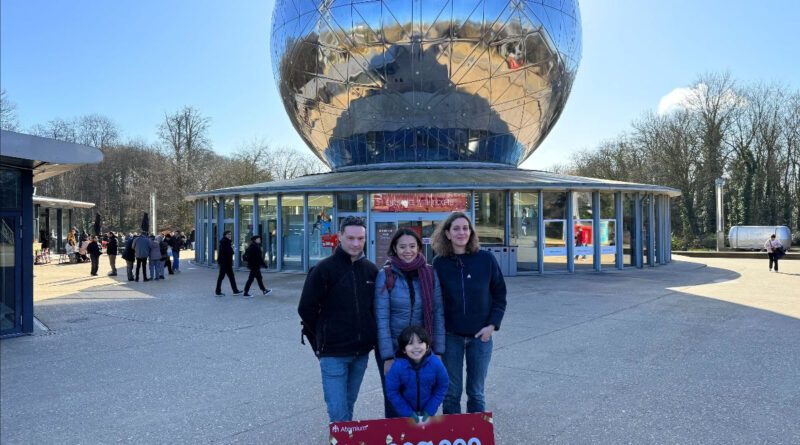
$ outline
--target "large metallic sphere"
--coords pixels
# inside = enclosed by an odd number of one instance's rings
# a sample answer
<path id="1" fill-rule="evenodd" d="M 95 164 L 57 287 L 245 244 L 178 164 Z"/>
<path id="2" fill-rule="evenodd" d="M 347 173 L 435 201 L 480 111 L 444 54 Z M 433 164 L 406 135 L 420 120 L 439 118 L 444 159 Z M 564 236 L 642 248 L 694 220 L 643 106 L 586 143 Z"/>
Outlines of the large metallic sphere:
<path id="1" fill-rule="evenodd" d="M 581 32 L 578 0 L 276 0 L 272 29 L 272 62 L 279 91 L 292 123 L 313 151 L 334 170 L 379 163 L 414 163 L 450 161 L 499 163 L 517 166 L 536 149 L 555 124 L 565 104 L 579 64 L 581 52 Z"/>

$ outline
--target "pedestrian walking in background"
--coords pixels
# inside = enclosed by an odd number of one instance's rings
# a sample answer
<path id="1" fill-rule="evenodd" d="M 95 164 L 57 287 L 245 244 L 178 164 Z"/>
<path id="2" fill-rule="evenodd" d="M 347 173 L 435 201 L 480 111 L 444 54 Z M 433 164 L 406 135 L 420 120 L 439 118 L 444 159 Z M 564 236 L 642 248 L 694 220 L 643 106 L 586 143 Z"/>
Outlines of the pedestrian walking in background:
<path id="1" fill-rule="evenodd" d="M 484 385 L 493 348 L 492 333 L 499 329 L 506 307 L 506 287 L 500 267 L 492 254 L 480 248 L 479 240 L 468 217 L 463 212 L 454 212 L 435 230 L 432 241 L 436 256 L 433 263 L 441 283 L 444 306 L 446 337 L 444 363 L 449 375 L 449 385 L 443 406 L 444 414 L 461 414 L 464 363 L 466 358 L 466 376 L 467 412 L 472 413 L 485 412 Z"/>
<path id="2" fill-rule="evenodd" d="M 129 234 L 125 242 L 124 247 L 122 253 L 122 257 L 126 262 L 126 267 L 127 277 L 128 281 L 134 281 L 133 268 L 134 268 L 136 256 L 134 251 L 133 244 L 135 237 L 133 234 Z"/>
<path id="3" fill-rule="evenodd" d="M 113 232 L 108 232 L 108 241 L 106 247 L 106 252 L 109 259 L 109 263 L 111 270 L 108 275 L 111 276 L 117 276 L 116 261 L 118 251 L 118 242 L 116 234 Z"/>
<path id="4" fill-rule="evenodd" d="M 184 237 L 180 231 L 176 231 L 171 238 L 172 260 L 172 268 L 175 273 L 180 273 L 180 252 L 184 247 L 186 242 Z"/>
<path id="5" fill-rule="evenodd" d="M 148 281 L 147 274 L 147 260 L 150 255 L 150 241 L 147 236 L 147 232 L 142 231 L 140 236 L 135 238 L 133 245 L 135 251 L 136 261 L 136 266 L 135 281 L 139 282 L 139 272 L 141 267 L 144 282 Z"/>
<path id="6" fill-rule="evenodd" d="M 235 277 L 233 271 L 233 259 L 234 251 L 232 247 L 232 231 L 225 231 L 222 238 L 219 242 L 218 251 L 218 256 L 217 260 L 219 267 L 219 273 L 216 285 L 215 296 L 221 297 L 225 295 L 221 292 L 221 285 L 224 278 L 227 275 L 229 279 L 231 288 L 234 295 L 238 295 L 244 293 L 238 289 L 235 281 Z"/>
<path id="7" fill-rule="evenodd" d="M 86 249 L 90 257 L 91 261 L 91 276 L 97 276 L 98 274 L 99 258 L 102 252 L 97 235 L 93 237 L 91 237 Z"/>
<path id="8" fill-rule="evenodd" d="M 769 260 L 769 267 L 770 273 L 773 269 L 773 264 L 775 272 L 778 272 L 778 261 L 782 255 L 783 251 L 783 246 L 781 242 L 777 239 L 775 234 L 772 234 L 768 240 L 766 241 L 764 246 L 767 251 Z"/>
<path id="9" fill-rule="evenodd" d="M 150 236 L 149 243 L 150 250 L 149 259 L 150 264 L 149 268 L 152 280 L 156 282 L 159 278 L 163 279 L 163 265 L 161 261 L 162 255 L 160 244 L 160 237 Z"/>
<path id="10" fill-rule="evenodd" d="M 377 267 L 363 255 L 366 236 L 366 225 L 361 218 L 347 216 L 340 222 L 339 245 L 330 256 L 320 261 L 307 275 L 298 307 L 298 312 L 303 322 L 303 333 L 309 340 L 319 360 L 324 397 L 330 422 L 352 421 L 354 407 L 368 363 L 369 353 L 376 343 L 376 327 L 373 310 Z"/>
<path id="11" fill-rule="evenodd" d="M 427 265 L 425 257 L 422 253 L 422 241 L 416 232 L 407 228 L 401 228 L 393 236 L 387 253 L 390 260 L 379 270 L 376 281 L 374 306 L 377 325 L 378 345 L 375 356 L 383 388 L 385 417 L 390 418 L 399 416 L 386 391 L 386 375 L 391 367 L 398 349 L 398 339 L 405 328 L 412 325 L 423 326 L 431 340 L 426 341 L 429 348 L 441 357 L 445 350 L 445 332 L 442 296 L 438 278 L 432 266 Z"/>
<path id="12" fill-rule="evenodd" d="M 170 236 L 168 233 L 165 237 L 160 235 L 158 238 L 160 243 L 160 250 L 162 255 L 161 262 L 161 266 L 162 270 L 160 278 L 164 280 L 163 270 L 166 266 L 169 274 L 173 274 L 171 262 L 171 248 L 169 244 L 171 240 Z"/>
<path id="13" fill-rule="evenodd" d="M 82 262 L 88 261 L 89 259 L 87 255 L 87 250 L 89 243 L 88 237 L 86 240 L 81 241 L 79 249 L 79 255 L 81 258 Z"/>
<path id="14" fill-rule="evenodd" d="M 251 243 L 246 250 L 244 256 L 248 268 L 250 272 L 244 288 L 244 298 L 253 298 L 249 291 L 254 280 L 256 280 L 259 287 L 263 295 L 268 295 L 272 293 L 272 289 L 267 289 L 264 285 L 261 270 L 262 267 L 267 268 L 267 265 L 264 260 L 263 253 L 261 249 L 261 237 L 257 235 L 251 237 Z"/>

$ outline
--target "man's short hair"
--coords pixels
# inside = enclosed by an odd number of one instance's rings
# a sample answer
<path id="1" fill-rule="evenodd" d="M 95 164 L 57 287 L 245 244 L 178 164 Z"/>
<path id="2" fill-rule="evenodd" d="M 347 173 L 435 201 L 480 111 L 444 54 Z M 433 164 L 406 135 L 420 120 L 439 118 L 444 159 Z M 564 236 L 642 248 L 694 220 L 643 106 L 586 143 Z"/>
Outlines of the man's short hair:
<path id="1" fill-rule="evenodd" d="M 341 220 L 339 229 L 339 233 L 344 233 L 346 227 L 351 226 L 358 226 L 363 227 L 366 231 L 366 224 L 363 218 L 355 216 L 347 216 Z"/>
<path id="2" fill-rule="evenodd" d="M 776 236 L 777 235 L 773 234 L 772 233 L 771 238 L 776 238 Z"/>
<path id="3" fill-rule="evenodd" d="M 255 242 L 257 239 L 261 239 L 261 236 L 259 235 L 255 235 L 250 238 L 251 242 Z"/>

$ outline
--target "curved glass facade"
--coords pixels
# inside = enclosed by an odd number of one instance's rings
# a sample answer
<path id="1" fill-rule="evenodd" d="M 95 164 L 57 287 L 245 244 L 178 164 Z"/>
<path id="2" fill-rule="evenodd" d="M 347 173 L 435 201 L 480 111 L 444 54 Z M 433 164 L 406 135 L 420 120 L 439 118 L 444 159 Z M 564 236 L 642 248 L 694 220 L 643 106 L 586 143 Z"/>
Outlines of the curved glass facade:
<path id="1" fill-rule="evenodd" d="M 580 62 L 582 46 L 580 13 L 577 0 L 504 1 L 500 0 L 451 1 L 445 0 L 350 0 L 313 2 L 309 1 L 277 0 L 272 17 L 271 54 L 275 80 L 290 121 L 313 152 L 334 170 L 344 167 L 389 162 L 460 161 L 517 165 L 532 154 L 557 121 L 569 95 Z"/>

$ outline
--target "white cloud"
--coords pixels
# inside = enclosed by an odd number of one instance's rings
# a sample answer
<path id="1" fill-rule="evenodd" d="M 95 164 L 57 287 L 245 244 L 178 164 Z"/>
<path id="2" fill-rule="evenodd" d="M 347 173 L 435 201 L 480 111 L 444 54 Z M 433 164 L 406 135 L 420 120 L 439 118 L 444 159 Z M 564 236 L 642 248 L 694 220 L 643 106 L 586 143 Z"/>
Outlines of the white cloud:
<path id="1" fill-rule="evenodd" d="M 659 115 L 665 115 L 671 113 L 671 112 L 689 108 L 689 98 L 695 96 L 697 93 L 704 94 L 707 88 L 703 83 L 694 88 L 676 88 L 661 98 L 658 106 L 657 113 Z"/>
<path id="2" fill-rule="evenodd" d="M 701 83 L 692 88 L 676 88 L 661 98 L 657 111 L 657 115 L 665 115 L 682 109 L 689 110 L 693 108 L 693 99 L 705 97 L 708 93 L 708 85 Z M 723 103 L 730 107 L 735 107 L 746 103 L 746 98 L 737 96 L 733 90 L 729 89 L 723 93 Z"/>

